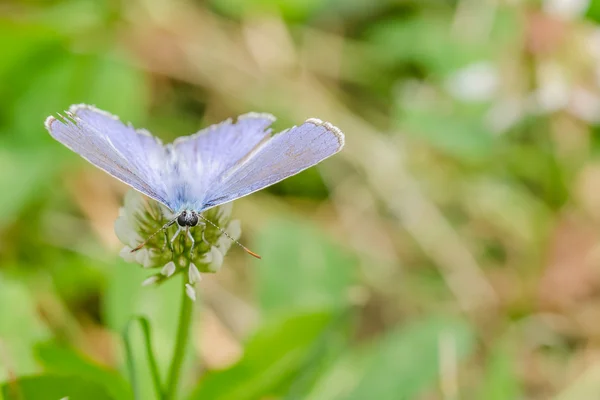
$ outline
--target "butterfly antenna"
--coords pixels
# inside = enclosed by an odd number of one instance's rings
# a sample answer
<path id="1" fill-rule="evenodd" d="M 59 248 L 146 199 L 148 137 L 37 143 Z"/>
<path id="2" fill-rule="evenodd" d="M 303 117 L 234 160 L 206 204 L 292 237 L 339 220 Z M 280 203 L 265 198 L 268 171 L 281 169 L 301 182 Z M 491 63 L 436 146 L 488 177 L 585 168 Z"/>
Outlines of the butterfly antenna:
<path id="1" fill-rule="evenodd" d="M 262 257 L 256 253 L 252 251 L 238 241 L 232 237 L 224 230 L 220 227 L 202 215 L 198 214 L 202 219 L 210 224 L 216 228 L 227 237 L 242 248 L 245 251 L 252 256 L 259 259 L 262 259 Z"/>
<path id="2" fill-rule="evenodd" d="M 175 223 L 177 219 L 177 217 L 174 218 L 174 219 L 168 222 L 160 228 L 160 229 L 153 233 L 140 244 L 136 247 L 131 250 L 130 252 L 132 253 L 137 251 L 144 247 L 148 242 L 149 241 L 159 233 L 165 229 L 166 229 Z"/>

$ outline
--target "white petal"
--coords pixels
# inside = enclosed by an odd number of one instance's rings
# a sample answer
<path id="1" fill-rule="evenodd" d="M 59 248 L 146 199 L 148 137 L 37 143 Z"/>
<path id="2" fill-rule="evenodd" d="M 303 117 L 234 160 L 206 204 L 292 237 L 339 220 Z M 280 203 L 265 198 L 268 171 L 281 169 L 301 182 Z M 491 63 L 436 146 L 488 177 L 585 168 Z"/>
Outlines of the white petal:
<path id="1" fill-rule="evenodd" d="M 526 103 L 523 99 L 516 97 L 509 97 L 498 101 L 490 108 L 485 117 L 485 124 L 496 134 L 500 134 L 505 132 L 521 120 L 525 113 Z"/>
<path id="2" fill-rule="evenodd" d="M 143 248 L 134 253 L 136 262 L 141 265 L 145 268 L 152 266 L 151 261 L 148 250 L 149 249 Z"/>
<path id="3" fill-rule="evenodd" d="M 162 268 L 161 273 L 163 275 L 167 277 L 168 277 L 172 276 L 175 272 L 176 270 L 176 266 L 174 262 L 172 261 L 170 261 Z"/>
<path id="4" fill-rule="evenodd" d="M 212 260 L 209 265 L 209 269 L 214 272 L 218 271 L 221 267 L 223 263 L 223 258 L 224 260 L 223 254 L 217 247 L 213 246 L 210 251 L 211 256 Z"/>
<path id="5" fill-rule="evenodd" d="M 119 217 L 115 220 L 114 227 L 115 233 L 118 238 L 122 243 L 134 247 L 137 243 L 141 242 L 141 238 L 134 229 L 131 225 L 127 217 Z"/>
<path id="6" fill-rule="evenodd" d="M 134 190 L 129 190 L 126 194 L 124 200 L 125 215 L 131 223 L 135 223 L 135 215 L 139 212 L 144 210 L 144 201 L 141 194 Z"/>
<path id="7" fill-rule="evenodd" d="M 237 240 L 240 238 L 242 231 L 241 225 L 241 221 L 236 219 L 235 220 L 231 220 L 227 227 L 227 231 L 229 235 L 233 238 Z"/>
<path id="8" fill-rule="evenodd" d="M 545 12 L 551 15 L 563 18 L 569 20 L 574 19 L 584 14 L 588 8 L 590 4 L 590 0 L 544 0 L 543 4 L 543 8 Z"/>
<path id="9" fill-rule="evenodd" d="M 126 262 L 135 262 L 135 253 L 131 253 L 132 248 L 128 246 L 124 246 L 121 250 L 119 254 Z"/>
<path id="10" fill-rule="evenodd" d="M 457 71 L 447 80 L 446 85 L 447 89 L 455 98 L 466 101 L 485 101 L 490 99 L 496 92 L 499 86 L 499 75 L 496 67 L 492 64 L 488 62 L 479 62 L 470 65 Z"/>
<path id="11" fill-rule="evenodd" d="M 226 229 L 227 233 L 235 240 L 239 239 L 241 235 L 241 220 L 232 220 L 228 225 Z M 233 242 L 230 238 L 225 235 L 221 235 L 218 240 L 216 245 L 223 254 L 226 254 L 229 249 L 232 246 Z"/>
<path id="12" fill-rule="evenodd" d="M 162 215 L 169 221 L 175 218 L 176 214 L 174 213 L 165 206 L 159 203 L 159 205 Z"/>
<path id="13" fill-rule="evenodd" d="M 154 284 L 158 281 L 158 277 L 155 275 L 152 276 L 146 279 L 142 282 L 142 286 L 149 286 Z"/>
<path id="14" fill-rule="evenodd" d="M 554 61 L 547 61 L 540 64 L 536 67 L 538 86 L 533 95 L 534 100 L 540 113 L 548 113 L 560 110 L 567 106 L 570 97 L 571 85 L 563 66 Z"/>
<path id="15" fill-rule="evenodd" d="M 216 213 L 216 219 L 218 224 L 222 224 L 231 216 L 233 204 L 231 202 L 222 205 L 217 208 Z"/>
<path id="16" fill-rule="evenodd" d="M 156 265 L 153 259 L 153 256 L 156 254 L 149 249 L 146 249 L 146 256 L 144 259 L 142 266 L 144 268 L 149 268 L 156 267 Z"/>
<path id="17" fill-rule="evenodd" d="M 156 258 L 160 254 L 156 249 L 150 248 L 146 250 L 148 251 L 148 257 L 151 262 L 153 263 L 154 258 Z"/>
<path id="18" fill-rule="evenodd" d="M 186 294 L 192 301 L 196 301 L 196 294 L 195 290 L 193 286 L 189 284 L 186 284 L 185 286 Z"/>
<path id="19" fill-rule="evenodd" d="M 200 262 L 204 264 L 209 264 L 212 262 L 213 258 L 212 252 L 212 248 L 211 247 L 211 251 L 206 252 L 200 259 Z"/>
<path id="20" fill-rule="evenodd" d="M 574 89 L 571 95 L 571 101 L 569 105 L 569 110 L 575 115 L 586 122 L 593 123 L 598 123 L 600 118 L 600 98 L 593 92 L 581 87 Z"/>
<path id="21" fill-rule="evenodd" d="M 201 275 L 198 269 L 194 263 L 190 263 L 188 271 L 189 283 L 193 284 L 200 281 L 201 279 Z"/>

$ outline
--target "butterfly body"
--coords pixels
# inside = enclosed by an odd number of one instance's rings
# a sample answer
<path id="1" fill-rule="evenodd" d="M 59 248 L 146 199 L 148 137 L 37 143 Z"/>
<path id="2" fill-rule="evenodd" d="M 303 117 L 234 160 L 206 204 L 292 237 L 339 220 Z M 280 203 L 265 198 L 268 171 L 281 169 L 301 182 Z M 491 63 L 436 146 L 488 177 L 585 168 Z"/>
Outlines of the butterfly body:
<path id="1" fill-rule="evenodd" d="M 308 119 L 303 124 L 274 135 L 268 127 L 276 120 L 271 114 L 251 113 L 240 116 L 235 122 L 230 119 L 189 136 L 177 138 L 173 143 L 165 145 L 146 130 L 136 129 L 129 124 L 122 123 L 116 116 L 88 105 L 73 105 L 60 120 L 50 115 L 46 120 L 45 127 L 54 138 L 99 168 L 144 194 L 168 207 L 176 216 L 176 221 L 180 227 L 196 226 L 203 211 L 248 195 L 307 169 L 341 150 L 344 145 L 344 135 L 339 129 L 328 123 L 317 119 Z"/>

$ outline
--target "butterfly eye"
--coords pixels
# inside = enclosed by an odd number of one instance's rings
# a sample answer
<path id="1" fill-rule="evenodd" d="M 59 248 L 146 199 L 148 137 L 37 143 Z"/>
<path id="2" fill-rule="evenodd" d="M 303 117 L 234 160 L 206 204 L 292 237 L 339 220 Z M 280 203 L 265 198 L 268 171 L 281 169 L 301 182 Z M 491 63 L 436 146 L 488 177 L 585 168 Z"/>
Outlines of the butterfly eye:
<path id="1" fill-rule="evenodd" d="M 177 221 L 178 225 L 182 227 L 186 225 L 187 221 L 187 215 L 185 211 L 178 216 Z"/>
<path id="2" fill-rule="evenodd" d="M 187 222 L 189 226 L 195 226 L 198 224 L 199 218 L 196 212 L 192 212 Z"/>

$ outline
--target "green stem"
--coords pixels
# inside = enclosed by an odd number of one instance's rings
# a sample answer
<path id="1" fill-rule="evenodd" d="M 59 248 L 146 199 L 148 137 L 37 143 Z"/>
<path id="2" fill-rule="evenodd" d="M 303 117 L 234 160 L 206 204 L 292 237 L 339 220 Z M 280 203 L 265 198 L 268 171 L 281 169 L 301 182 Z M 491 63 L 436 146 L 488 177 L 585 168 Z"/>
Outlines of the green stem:
<path id="1" fill-rule="evenodd" d="M 180 311 L 178 329 L 175 347 L 169 373 L 167 384 L 165 400 L 172 400 L 176 398 L 179 380 L 188 340 L 192 316 L 193 302 L 186 296 L 185 286 L 187 274 L 181 274 L 183 279 L 181 307 Z"/>

